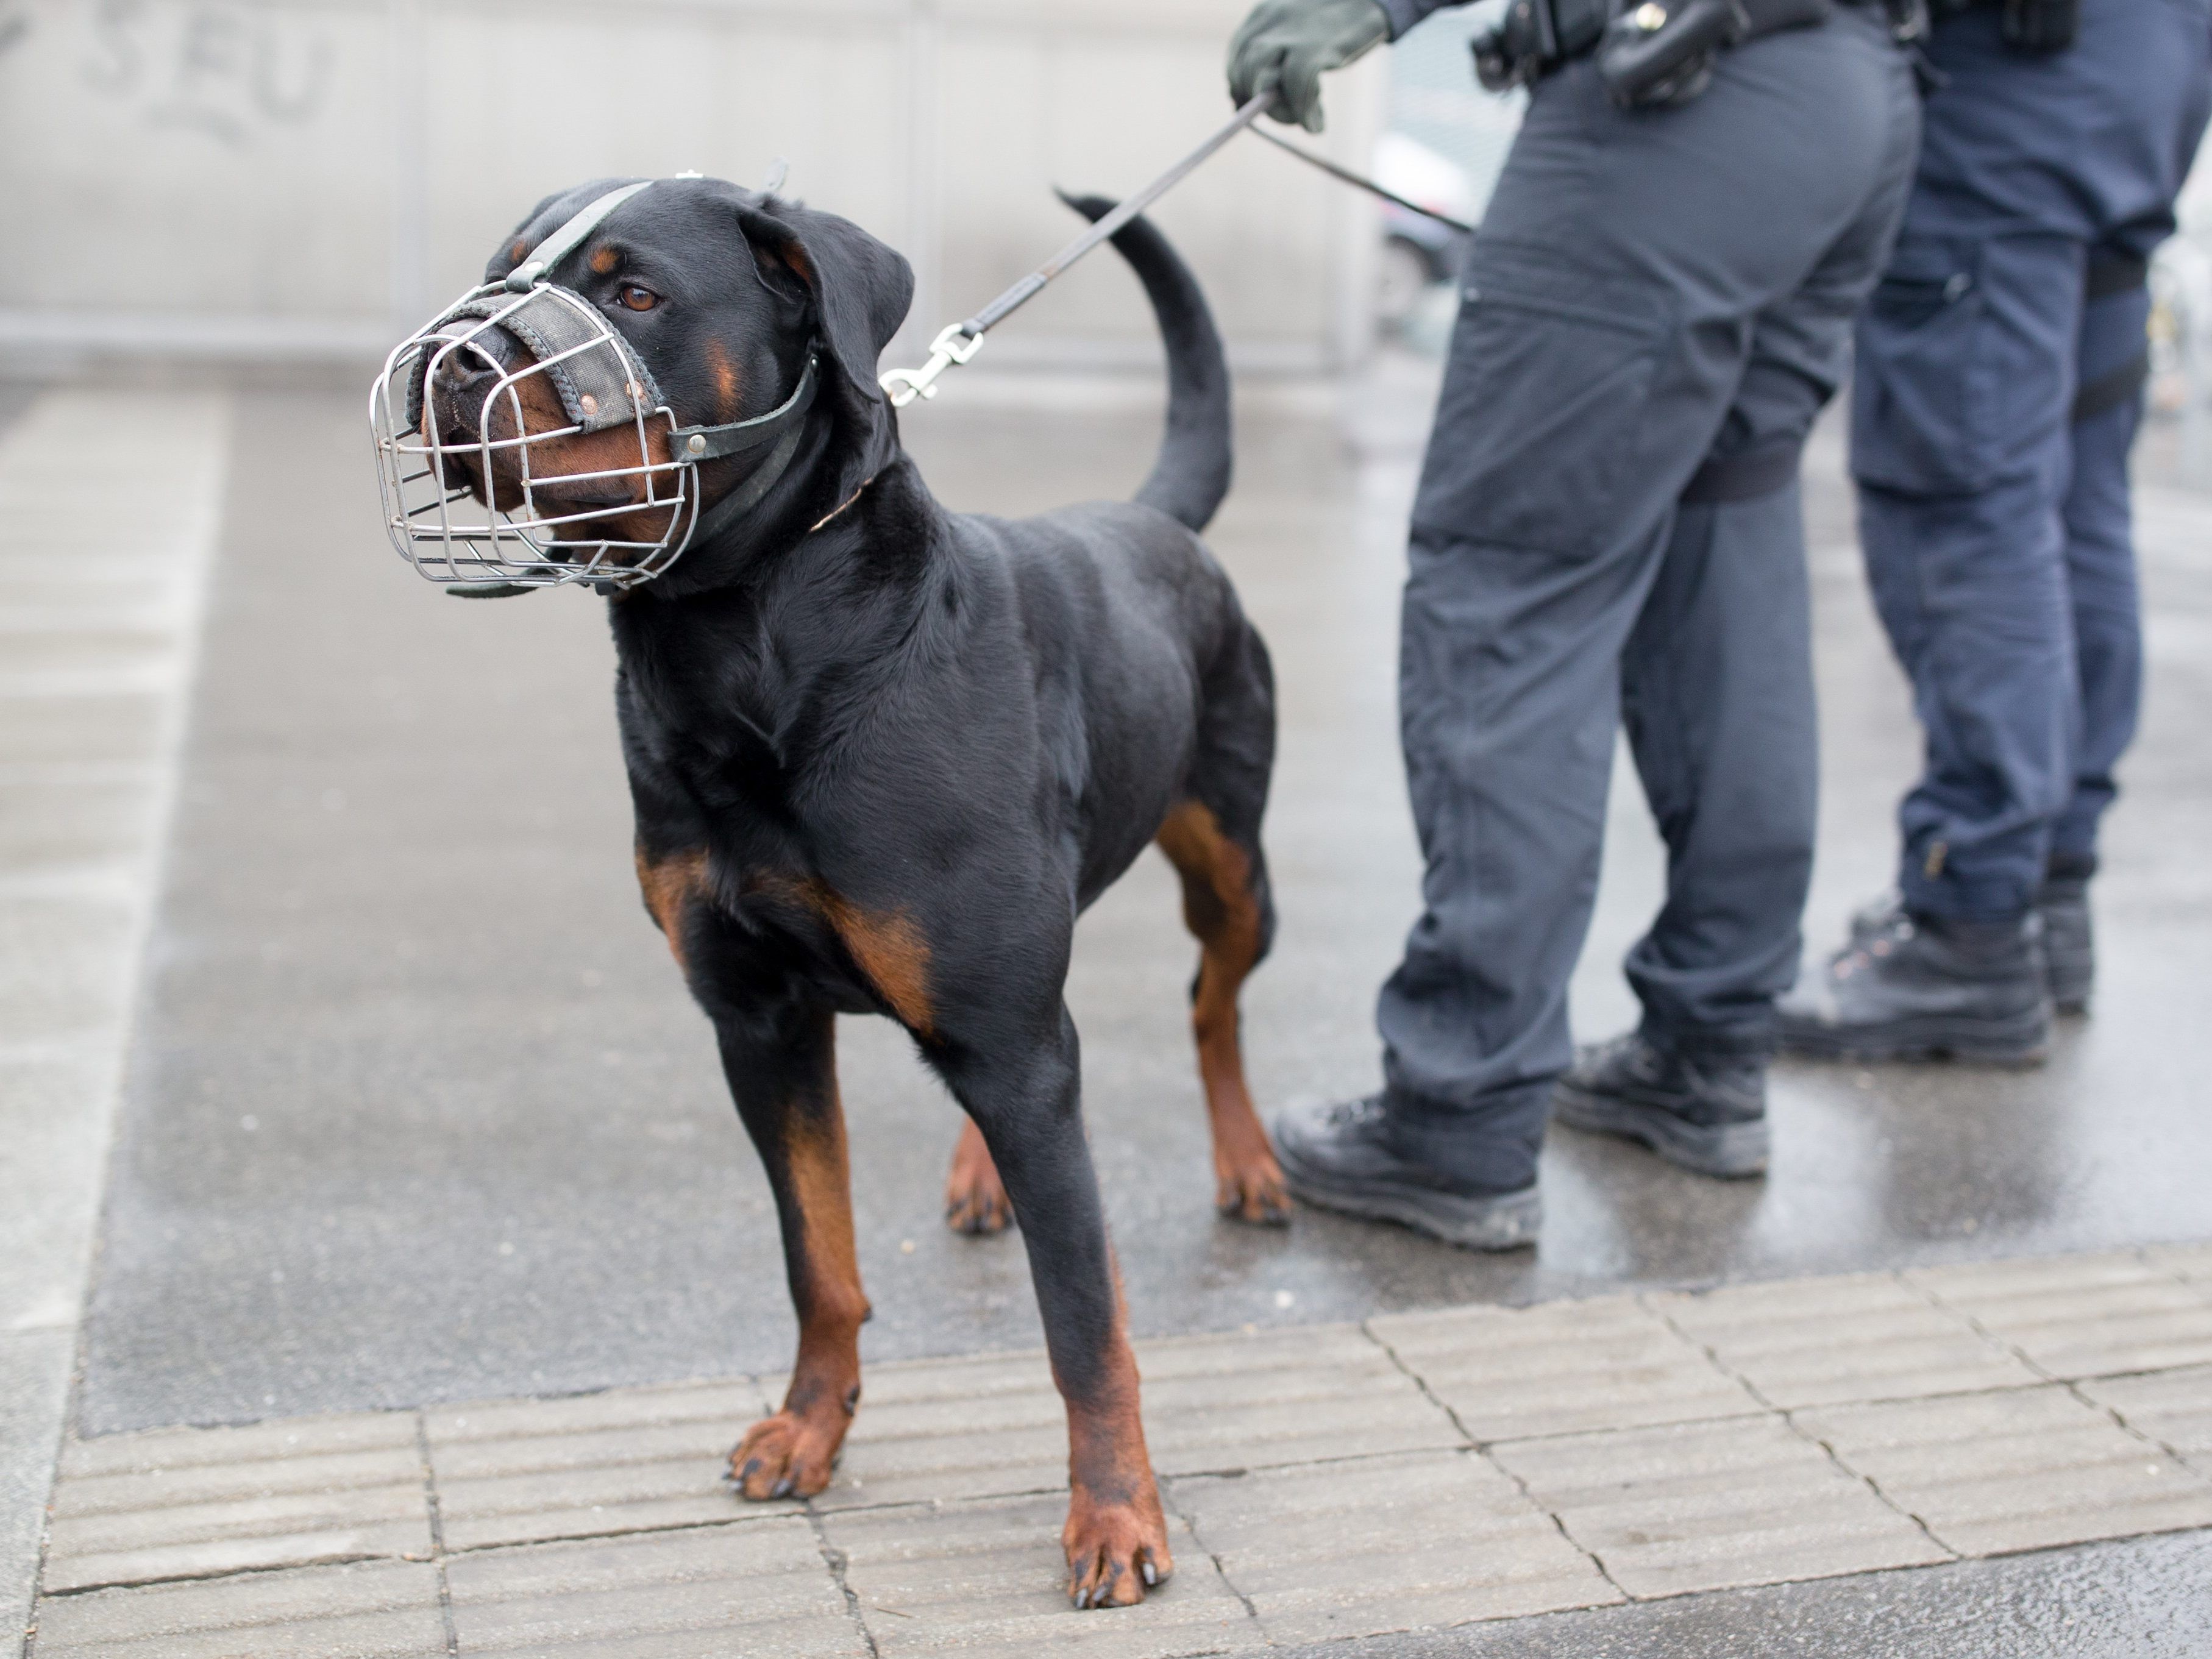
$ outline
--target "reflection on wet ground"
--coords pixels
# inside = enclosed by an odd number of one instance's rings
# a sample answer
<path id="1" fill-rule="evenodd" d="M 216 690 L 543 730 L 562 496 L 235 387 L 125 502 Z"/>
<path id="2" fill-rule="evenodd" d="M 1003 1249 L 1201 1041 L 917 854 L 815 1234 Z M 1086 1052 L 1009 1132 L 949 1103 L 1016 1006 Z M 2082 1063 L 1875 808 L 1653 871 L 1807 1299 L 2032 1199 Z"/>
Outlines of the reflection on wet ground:
<path id="1" fill-rule="evenodd" d="M 270 392 L 245 399 L 194 732 L 108 1218 L 83 1408 L 90 1430 L 598 1386 L 784 1364 L 791 1331 L 772 1210 L 718 1078 L 712 1043 L 637 904 L 607 690 L 611 656 L 596 603 L 573 593 L 459 606 L 408 574 L 383 545 L 354 399 Z M 1167 869 L 1152 854 L 1085 920 L 1070 996 L 1084 1039 L 1088 1115 L 1140 1333 L 1354 1318 L 1384 1309 L 2194 1237 L 2212 1232 L 2212 1115 L 2203 1109 L 2212 884 L 2197 843 L 2212 788 L 2197 723 L 2212 709 L 2212 504 L 2154 490 L 2143 513 L 2153 690 L 2100 888 L 2107 969 L 2094 1018 L 2072 1024 L 2043 1072 L 1784 1067 L 1776 1079 L 1777 1161 L 1765 1182 L 1721 1186 L 1562 1130 L 1545 1154 L 1549 1219 L 1540 1250 L 1487 1259 L 1316 1213 L 1277 1232 L 1218 1223 L 1182 1003 L 1194 959 Z M 1352 396 L 1255 392 L 1243 419 L 1239 487 L 1212 537 L 1275 653 L 1284 731 L 1267 836 L 1283 917 L 1277 953 L 1250 985 L 1245 1023 L 1255 1088 L 1267 1107 L 1373 1087 L 1372 996 L 1413 915 L 1418 866 L 1395 748 L 1394 656 L 1403 521 L 1431 388 L 1407 363 Z M 887 1025 L 845 1021 L 842 1060 L 876 1358 L 1031 1345 L 1038 1334 L 1018 1240 L 955 1240 L 937 1222 L 957 1111 Z M 1917 732 L 1860 582 L 1838 445 L 1816 443 L 1808 490 L 1824 704 L 1824 841 L 1809 931 L 1817 947 L 1888 874 L 1891 805 L 1912 769 Z M 1146 470 L 1158 425 L 1149 394 L 1115 408 L 1011 406 L 976 379 L 907 418 L 909 444 L 950 505 L 1013 514 L 1130 489 Z M 1634 1017 L 1615 964 L 1656 903 L 1661 864 L 1632 771 L 1618 775 L 1601 906 L 1573 999 L 1579 1034 L 1606 1036 Z"/>

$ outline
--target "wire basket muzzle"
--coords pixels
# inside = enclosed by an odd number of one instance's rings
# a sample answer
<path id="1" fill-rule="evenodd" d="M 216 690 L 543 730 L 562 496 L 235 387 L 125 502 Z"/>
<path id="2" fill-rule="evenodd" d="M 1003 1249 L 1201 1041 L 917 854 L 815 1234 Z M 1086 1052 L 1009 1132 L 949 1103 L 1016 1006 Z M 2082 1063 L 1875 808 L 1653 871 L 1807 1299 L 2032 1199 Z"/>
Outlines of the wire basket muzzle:
<path id="1" fill-rule="evenodd" d="M 495 284 L 473 290 L 392 352 L 372 389 L 370 412 L 386 528 L 396 548 L 425 578 L 449 585 L 540 586 L 585 582 L 619 590 L 663 574 L 683 551 L 698 518 L 697 468 L 669 451 L 676 419 L 637 354 L 582 295 L 545 283 L 518 295 Z"/>

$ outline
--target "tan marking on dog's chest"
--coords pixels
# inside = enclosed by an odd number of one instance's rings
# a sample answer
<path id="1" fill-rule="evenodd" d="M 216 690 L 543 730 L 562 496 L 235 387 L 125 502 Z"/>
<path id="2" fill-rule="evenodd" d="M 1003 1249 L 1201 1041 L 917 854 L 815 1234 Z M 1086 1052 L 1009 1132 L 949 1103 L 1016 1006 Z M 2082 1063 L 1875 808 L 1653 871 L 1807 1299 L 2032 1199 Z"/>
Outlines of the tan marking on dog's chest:
<path id="1" fill-rule="evenodd" d="M 708 857 L 704 848 L 693 848 L 655 860 L 641 846 L 635 854 L 637 876 L 647 908 L 665 937 L 679 968 L 688 973 L 684 925 L 690 908 L 706 896 L 709 887 Z"/>
<path id="2" fill-rule="evenodd" d="M 934 1018 L 928 982 L 931 949 L 906 911 L 877 912 L 851 902 L 819 878 L 799 878 L 762 874 L 747 879 L 745 889 L 780 897 L 811 910 L 828 925 L 866 979 L 902 1023 L 920 1036 L 933 1036 Z"/>

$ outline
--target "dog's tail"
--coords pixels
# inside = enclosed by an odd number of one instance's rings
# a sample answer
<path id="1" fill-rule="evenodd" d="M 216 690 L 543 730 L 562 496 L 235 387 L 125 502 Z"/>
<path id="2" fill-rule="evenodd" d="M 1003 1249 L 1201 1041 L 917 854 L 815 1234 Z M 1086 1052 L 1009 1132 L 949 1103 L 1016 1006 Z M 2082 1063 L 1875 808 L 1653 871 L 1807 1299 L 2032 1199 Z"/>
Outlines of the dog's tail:
<path id="1" fill-rule="evenodd" d="M 1166 435 L 1152 471 L 1135 498 L 1167 514 L 1196 532 L 1206 528 L 1230 489 L 1233 464 L 1231 384 L 1222 343 L 1200 288 L 1190 270 L 1158 229 L 1140 216 L 1115 234 L 1113 244 L 1138 275 L 1154 308 L 1166 345 L 1170 388 Z M 1117 204 L 1102 197 L 1071 197 L 1062 193 L 1061 200 L 1096 223 Z"/>

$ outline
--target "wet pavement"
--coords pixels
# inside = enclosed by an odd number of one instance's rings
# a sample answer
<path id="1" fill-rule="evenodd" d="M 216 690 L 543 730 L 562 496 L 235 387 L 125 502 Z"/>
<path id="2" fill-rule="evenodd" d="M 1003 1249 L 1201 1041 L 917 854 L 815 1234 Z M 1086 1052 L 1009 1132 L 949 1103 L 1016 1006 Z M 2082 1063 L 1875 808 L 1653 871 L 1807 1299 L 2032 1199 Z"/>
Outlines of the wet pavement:
<path id="1" fill-rule="evenodd" d="M 1285 1652 L 1283 1659 L 1786 1659 L 1790 1656 L 1881 1655 L 1885 1659 L 2196 1659 L 2205 1651 L 2206 1585 L 2212 1581 L 2212 1536 L 2200 1532 L 1846 1579 L 1778 1585 L 1620 1607 L 1570 1613 L 1426 1635 L 1391 1637 Z"/>
<path id="2" fill-rule="evenodd" d="M 779 1367 L 792 1333 L 768 1191 L 726 1099 L 709 1036 L 636 900 L 599 605 L 575 593 L 459 605 L 407 573 L 384 544 L 356 398 L 259 392 L 241 397 L 192 729 L 112 1180 L 79 1411 L 84 1432 L 585 1389 Z M 1782 1067 L 1776 1079 L 1777 1157 L 1767 1180 L 1724 1186 L 1674 1171 L 1626 1147 L 1559 1132 L 1546 1152 L 1547 1233 L 1533 1255 L 1473 1257 L 1396 1231 L 1304 1212 L 1286 1232 L 1218 1222 L 1182 1001 L 1193 961 L 1168 871 L 1151 854 L 1082 924 L 1070 997 L 1084 1039 L 1087 1113 L 1140 1334 L 1359 1318 L 1390 1310 L 2203 1238 L 2212 1233 L 2212 1114 L 2203 1109 L 2212 886 L 2198 844 L 2212 787 L 2199 728 L 2212 702 L 2212 502 L 2154 491 L 2144 510 L 2152 697 L 2098 888 L 2107 970 L 2094 1018 L 2069 1025 L 2043 1072 Z M 1425 391 L 1411 369 L 1356 399 L 1354 446 L 1325 399 L 1263 395 L 1243 420 L 1240 485 L 1212 537 L 1275 652 L 1285 732 L 1267 833 L 1283 919 L 1277 952 L 1247 993 L 1246 1040 L 1262 1107 L 1368 1091 L 1377 1076 L 1370 1002 L 1412 916 L 1418 867 L 1394 743 L 1395 589 Z M 887 1024 L 842 1025 L 864 1274 L 877 1310 L 863 1352 L 881 1359 L 1030 1346 L 1038 1332 L 1019 1243 L 951 1238 L 936 1218 L 957 1110 Z M 1824 840 L 1810 925 L 1816 944 L 1887 876 L 1890 806 L 1911 773 L 1917 738 L 1859 580 L 1838 451 L 1816 445 L 1810 490 L 1824 705 Z M 1132 488 L 1156 441 L 1156 410 L 1000 407 L 979 380 L 908 419 L 908 442 L 950 505 L 1015 513 Z M 1599 915 L 1573 998 L 1579 1034 L 1607 1036 L 1634 1017 L 1615 963 L 1656 902 L 1660 860 L 1631 773 L 1621 771 Z"/>

